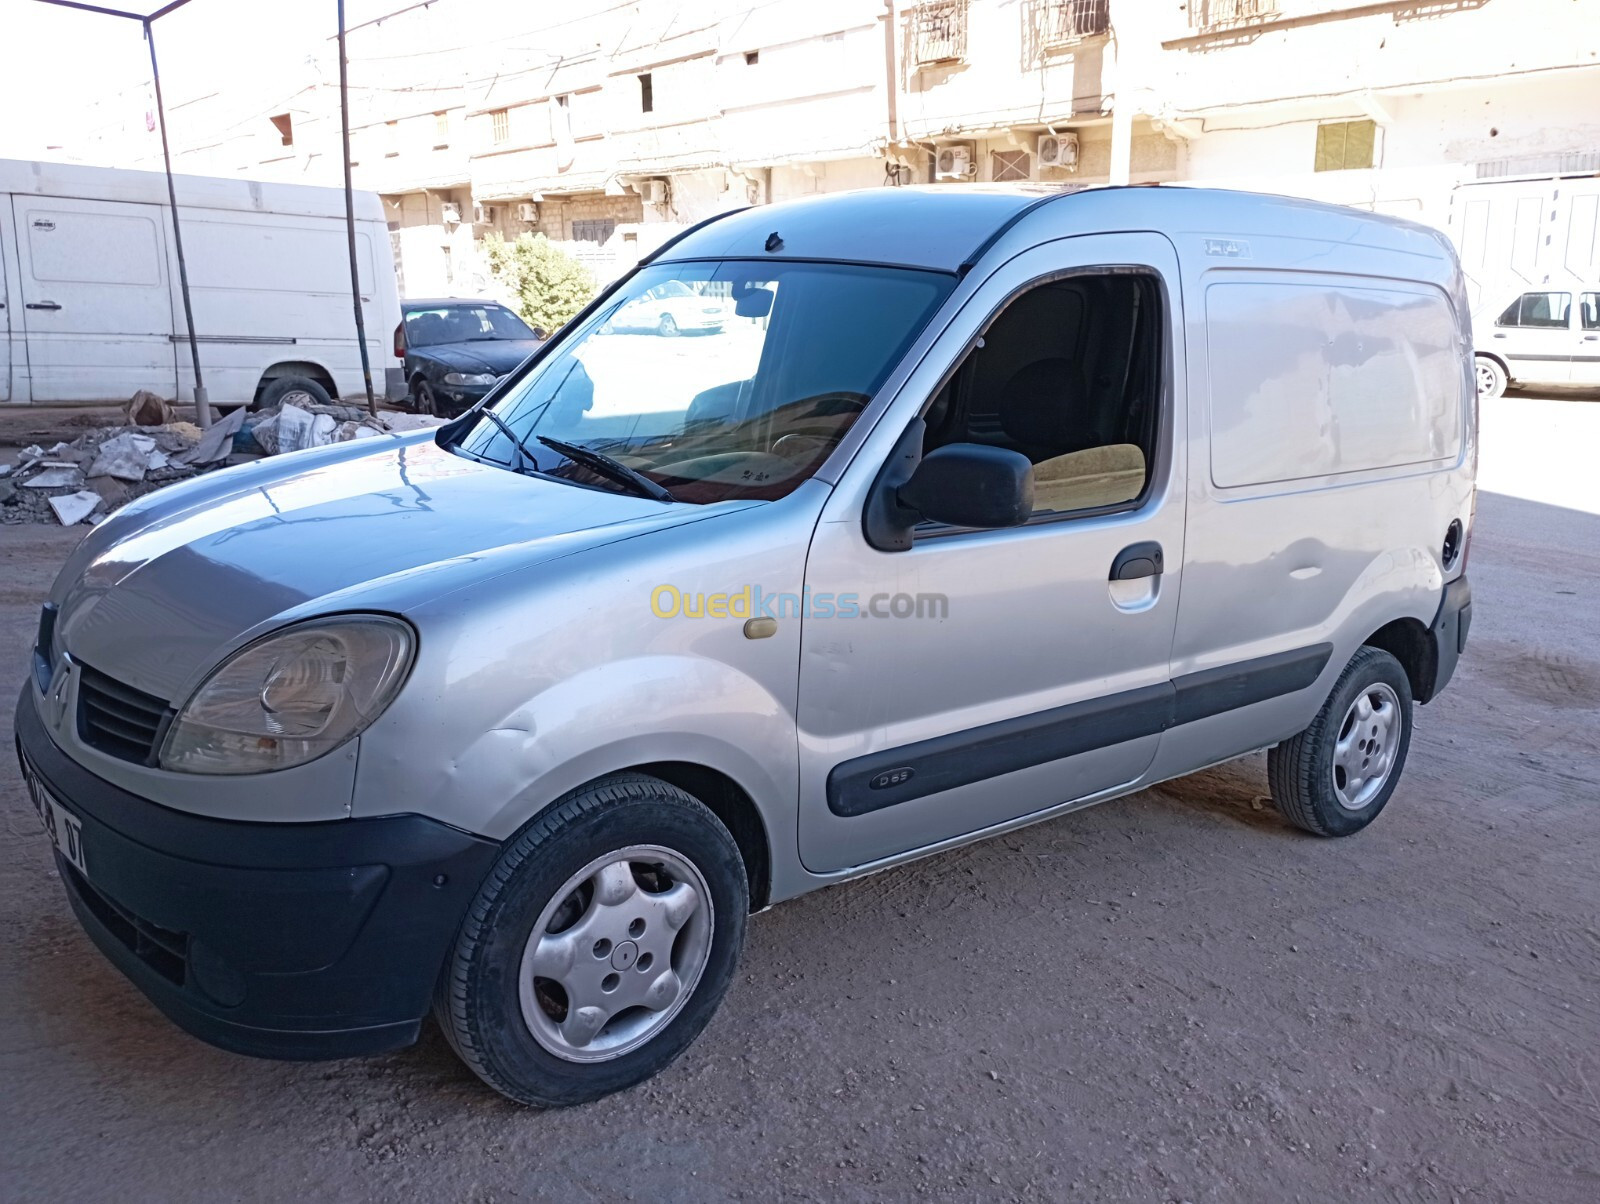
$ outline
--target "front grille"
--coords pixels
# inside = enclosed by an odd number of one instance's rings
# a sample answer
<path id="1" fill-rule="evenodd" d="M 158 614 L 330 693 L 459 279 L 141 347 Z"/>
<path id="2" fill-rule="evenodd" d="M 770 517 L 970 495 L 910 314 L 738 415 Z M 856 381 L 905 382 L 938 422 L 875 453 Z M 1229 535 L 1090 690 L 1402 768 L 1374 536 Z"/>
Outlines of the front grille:
<path id="1" fill-rule="evenodd" d="M 183 986 L 187 976 L 188 934 L 164 928 L 138 916 L 100 892 L 65 861 L 59 861 L 61 872 L 68 876 L 77 896 L 107 931 L 143 961 L 176 985 Z"/>
<path id="2" fill-rule="evenodd" d="M 140 764 L 153 764 L 159 745 L 173 714 L 165 701 L 117 681 L 87 666 L 81 666 L 78 691 L 78 730 L 80 739 L 91 748 L 116 758 Z"/>

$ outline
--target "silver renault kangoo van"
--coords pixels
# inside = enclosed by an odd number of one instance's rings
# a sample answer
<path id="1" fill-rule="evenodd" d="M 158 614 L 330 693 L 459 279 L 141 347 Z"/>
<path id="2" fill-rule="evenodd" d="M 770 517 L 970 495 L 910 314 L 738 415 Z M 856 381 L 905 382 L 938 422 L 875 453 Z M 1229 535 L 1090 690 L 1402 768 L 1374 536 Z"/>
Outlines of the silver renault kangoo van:
<path id="1" fill-rule="evenodd" d="M 1361 212 L 1266 196 L 1161 187 L 1060 192 L 929 187 L 833 195 L 728 214 L 686 232 L 616 283 L 475 408 L 439 430 L 310 450 L 207 476 L 139 499 L 86 536 L 51 589 L 17 716 L 18 746 L 72 906 L 97 946 L 175 1022 L 211 1043 L 258 1056 L 319 1059 L 411 1044 L 430 1010 L 468 1066 L 514 1100 L 566 1105 L 640 1082 L 679 1055 L 707 1023 L 732 978 L 749 914 L 791 897 L 1267 748 L 1272 793 L 1289 824 L 1324 837 L 1358 833 L 1389 803 L 1401 778 L 1415 715 L 1450 679 L 1469 630 L 1476 403 L 1472 342 L 1457 258 L 1438 232 Z M 721 315 L 700 334 L 617 320 L 642 297 L 667 293 Z"/>

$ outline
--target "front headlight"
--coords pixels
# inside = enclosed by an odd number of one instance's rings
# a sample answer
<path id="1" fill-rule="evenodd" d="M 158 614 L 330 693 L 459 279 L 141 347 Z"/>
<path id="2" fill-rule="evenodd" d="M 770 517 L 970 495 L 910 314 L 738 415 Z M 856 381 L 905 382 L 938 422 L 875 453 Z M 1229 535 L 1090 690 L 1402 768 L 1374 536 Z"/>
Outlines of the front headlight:
<path id="1" fill-rule="evenodd" d="M 494 374 L 490 373 L 476 374 L 467 374 L 451 372 L 445 375 L 443 379 L 445 384 L 456 386 L 493 386 L 499 378 Z"/>
<path id="2" fill-rule="evenodd" d="M 299 623 L 247 645 L 211 673 L 177 714 L 162 748 L 159 762 L 164 769 L 201 774 L 247 774 L 289 768 L 318 758 L 360 733 L 384 711 L 402 686 L 413 660 L 415 638 L 408 624 L 382 615 L 345 615 Z"/>

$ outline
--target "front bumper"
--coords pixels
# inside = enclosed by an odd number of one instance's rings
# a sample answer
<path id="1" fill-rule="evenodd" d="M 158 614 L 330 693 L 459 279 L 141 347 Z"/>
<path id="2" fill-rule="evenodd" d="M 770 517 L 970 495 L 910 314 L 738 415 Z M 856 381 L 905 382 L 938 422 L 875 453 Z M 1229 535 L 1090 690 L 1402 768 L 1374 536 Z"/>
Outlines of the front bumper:
<path id="1" fill-rule="evenodd" d="M 122 790 L 90 773 L 64 754 L 44 728 L 27 685 L 16 709 L 17 748 L 45 787 L 80 819 L 88 879 L 58 856 L 58 867 L 72 907 L 95 945 L 172 1020 L 201 1039 L 235 1052 L 271 1058 L 316 1059 L 382 1052 L 414 1043 L 462 916 L 499 851 L 499 845 L 418 815 L 286 824 L 225 821 L 178 812 Z"/>

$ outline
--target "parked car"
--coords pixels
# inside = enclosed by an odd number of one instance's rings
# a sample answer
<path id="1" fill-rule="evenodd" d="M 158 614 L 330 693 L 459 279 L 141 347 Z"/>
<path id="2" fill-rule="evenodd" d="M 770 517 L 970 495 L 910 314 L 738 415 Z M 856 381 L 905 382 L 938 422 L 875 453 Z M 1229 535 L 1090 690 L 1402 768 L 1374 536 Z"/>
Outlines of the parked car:
<path id="1" fill-rule="evenodd" d="M 462 299 L 406 300 L 401 303 L 402 321 L 394 333 L 394 356 L 402 360 L 410 404 L 418 412 L 446 417 L 455 417 L 482 399 L 490 389 L 532 354 L 547 335 L 531 327 L 510 309 L 494 301 Z"/>
<path id="2" fill-rule="evenodd" d="M 1570 288 L 1494 294 L 1491 302 L 1473 320 L 1477 343 L 1475 358 L 1477 387 L 1481 396 L 1500 397 L 1510 383 L 1527 386 L 1558 384 L 1600 386 L 1600 282 L 1591 290 L 1574 293 Z"/>
<path id="3" fill-rule="evenodd" d="M 166 179 L 158 172 L 0 160 L 0 402 L 124 402 L 138 390 L 191 401 L 195 382 Z M 326 403 L 333 397 L 366 398 L 362 360 L 354 326 L 344 196 L 341 189 L 179 175 L 175 184 L 203 380 L 213 405 L 268 405 L 288 399 Z M 355 193 L 355 240 L 370 365 L 380 374 L 374 385 L 395 399 L 403 393 L 398 370 L 381 376 L 383 333 L 399 318 L 395 273 L 382 202 L 375 193 Z"/>
<path id="4" fill-rule="evenodd" d="M 668 337 L 688 332 L 714 333 L 723 330 L 728 316 L 728 307 L 716 297 L 703 295 L 682 281 L 670 280 L 649 289 L 621 307 L 613 314 L 602 333 L 645 331 Z"/>
<path id="5" fill-rule="evenodd" d="M 302 1059 L 372 1053 L 413 1043 L 430 1009 L 465 1062 L 497 1091 L 534 1105 L 572 1104 L 641 1082 L 681 1053 L 708 1022 L 734 975 L 748 916 L 770 904 L 1264 749 L 1272 794 L 1287 822 L 1324 837 L 1361 832 L 1392 800 L 1410 749 L 1415 711 L 1449 683 L 1469 632 L 1476 413 L 1463 281 L 1449 243 L 1421 225 L 1301 201 L 1181 188 L 1036 192 L 950 188 L 838 194 L 729 214 L 669 242 L 559 332 L 481 409 L 439 429 L 309 450 L 203 476 L 141 498 L 84 536 L 49 593 L 16 719 L 19 751 L 74 911 L 98 947 L 174 1021 L 207 1040 L 241 1053 Z M 601 330 L 653 290 L 721 282 L 756 340 L 706 339 L 665 372 Z M 1070 965 L 1074 934 L 1058 925 L 1047 957 Z"/>

